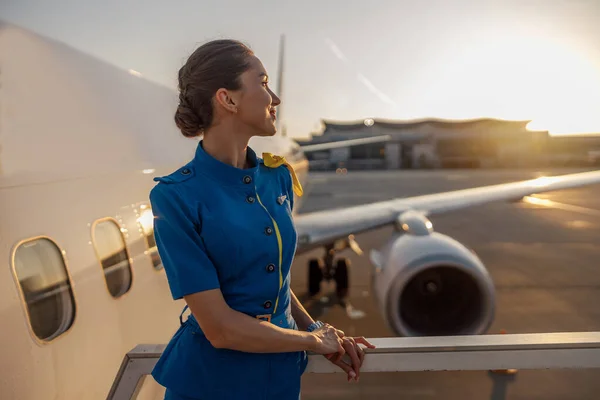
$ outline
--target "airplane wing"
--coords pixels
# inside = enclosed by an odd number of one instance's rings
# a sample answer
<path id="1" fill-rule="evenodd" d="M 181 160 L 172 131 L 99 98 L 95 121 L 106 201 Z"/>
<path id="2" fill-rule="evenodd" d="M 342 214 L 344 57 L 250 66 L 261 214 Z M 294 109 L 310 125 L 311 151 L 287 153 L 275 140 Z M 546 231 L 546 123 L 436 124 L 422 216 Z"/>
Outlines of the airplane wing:
<path id="1" fill-rule="evenodd" d="M 306 153 L 310 152 L 328 150 L 336 148 L 376 143 L 386 142 L 391 139 L 391 135 L 380 135 L 382 136 L 377 136 L 365 138 L 352 139 L 308 145 L 304 145 L 300 146 L 301 150 Z"/>
<path id="2" fill-rule="evenodd" d="M 409 210 L 420 212 L 427 216 L 499 201 L 515 201 L 532 194 L 559 190 L 600 183 L 600 170 L 595 171 L 549 177 L 543 177 L 531 180 L 508 183 L 413 197 L 403 198 L 338 209 L 328 210 L 299 215 L 294 219 L 298 233 L 298 251 L 303 252 L 332 242 L 348 236 L 394 223 L 400 214 Z"/>

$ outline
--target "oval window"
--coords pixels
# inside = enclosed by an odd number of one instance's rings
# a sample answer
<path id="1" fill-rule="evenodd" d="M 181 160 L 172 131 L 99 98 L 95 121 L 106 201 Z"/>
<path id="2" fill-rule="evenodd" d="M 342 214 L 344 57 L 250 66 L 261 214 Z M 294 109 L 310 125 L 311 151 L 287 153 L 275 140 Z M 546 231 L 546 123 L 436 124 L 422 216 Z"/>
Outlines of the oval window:
<path id="1" fill-rule="evenodd" d="M 140 215 L 137 221 L 144 236 L 147 249 L 151 259 L 153 266 L 156 270 L 163 268 L 162 262 L 158 251 L 154 235 L 154 217 L 151 208 L 147 205 L 142 205 L 140 208 Z"/>
<path id="2" fill-rule="evenodd" d="M 16 248 L 13 259 L 15 272 L 23 298 L 26 304 L 30 326 L 37 338 L 44 341 L 49 341 L 59 336 L 70 328 L 74 320 L 76 309 L 72 287 L 62 252 L 54 242 L 47 238 L 36 238 L 22 243 Z"/>
<path id="3" fill-rule="evenodd" d="M 93 243 L 99 260 L 103 270 L 108 290 L 113 297 L 117 298 L 129 291 L 132 281 L 132 273 L 129 255 L 127 251 L 124 238 L 120 228 L 115 220 L 109 218 L 96 221 L 93 227 Z"/>

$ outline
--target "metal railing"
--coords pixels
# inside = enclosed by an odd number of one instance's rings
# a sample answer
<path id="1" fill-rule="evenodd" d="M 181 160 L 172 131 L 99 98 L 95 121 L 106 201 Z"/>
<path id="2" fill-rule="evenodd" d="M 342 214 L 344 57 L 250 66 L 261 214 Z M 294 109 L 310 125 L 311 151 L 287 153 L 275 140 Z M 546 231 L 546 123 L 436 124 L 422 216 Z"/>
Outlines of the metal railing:
<path id="1" fill-rule="evenodd" d="M 514 334 L 496 335 L 428 337 L 389 338 L 367 339 L 378 348 L 365 350 L 367 354 L 360 373 L 419 371 L 452 371 L 485 370 L 501 372 L 509 372 L 494 380 L 491 399 L 504 399 L 511 369 L 575 369 L 600 368 L 600 332 L 571 332 L 565 333 Z M 142 345 L 137 346 L 126 354 L 108 395 L 107 400 L 128 400 L 134 398 L 140 388 L 143 376 L 150 374 L 166 345 Z M 306 373 L 344 373 L 339 368 L 320 355 L 310 354 Z"/>

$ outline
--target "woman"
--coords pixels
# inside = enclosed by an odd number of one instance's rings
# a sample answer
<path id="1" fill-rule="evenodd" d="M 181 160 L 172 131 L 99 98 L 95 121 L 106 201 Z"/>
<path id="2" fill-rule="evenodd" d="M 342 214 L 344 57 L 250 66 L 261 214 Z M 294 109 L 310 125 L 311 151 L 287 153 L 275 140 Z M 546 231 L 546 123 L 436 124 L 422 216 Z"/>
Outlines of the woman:
<path id="1" fill-rule="evenodd" d="M 363 338 L 346 338 L 343 332 L 311 318 L 290 289 L 289 272 L 295 252 L 297 239 L 292 217 L 294 193 L 301 195 L 302 190 L 291 167 L 282 158 L 266 153 L 260 159 L 248 145 L 251 136 L 270 136 L 275 134 L 275 108 L 281 100 L 269 89 L 266 70 L 250 49 L 237 41 L 216 40 L 199 47 L 179 71 L 180 103 L 175 114 L 175 122 L 185 137 L 203 136 L 192 161 L 170 175 L 154 179 L 158 182 L 149 195 L 155 218 L 155 237 L 174 300 L 184 298 L 192 313 L 176 332 L 153 370 L 154 379 L 167 388 L 165 399 L 299 399 L 301 378 L 307 363 L 306 350 L 323 354 L 347 372 L 349 380 L 358 377 L 364 354 L 358 343 L 374 347 Z M 350 356 L 352 366 L 343 362 L 340 357 L 347 352 Z"/>

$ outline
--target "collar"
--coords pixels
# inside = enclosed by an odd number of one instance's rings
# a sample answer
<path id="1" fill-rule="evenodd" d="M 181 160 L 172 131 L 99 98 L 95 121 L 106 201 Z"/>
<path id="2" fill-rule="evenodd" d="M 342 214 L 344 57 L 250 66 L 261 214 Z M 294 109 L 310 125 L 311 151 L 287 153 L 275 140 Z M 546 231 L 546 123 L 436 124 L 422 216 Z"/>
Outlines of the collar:
<path id="1" fill-rule="evenodd" d="M 241 185 L 246 185 L 255 182 L 259 170 L 260 160 L 249 146 L 247 148 L 247 159 L 252 167 L 245 169 L 241 169 L 225 163 L 218 160 L 206 152 L 203 147 L 202 139 L 198 144 L 193 162 L 196 167 L 196 171 L 202 173 L 215 177 L 219 181 L 226 184 Z"/>

